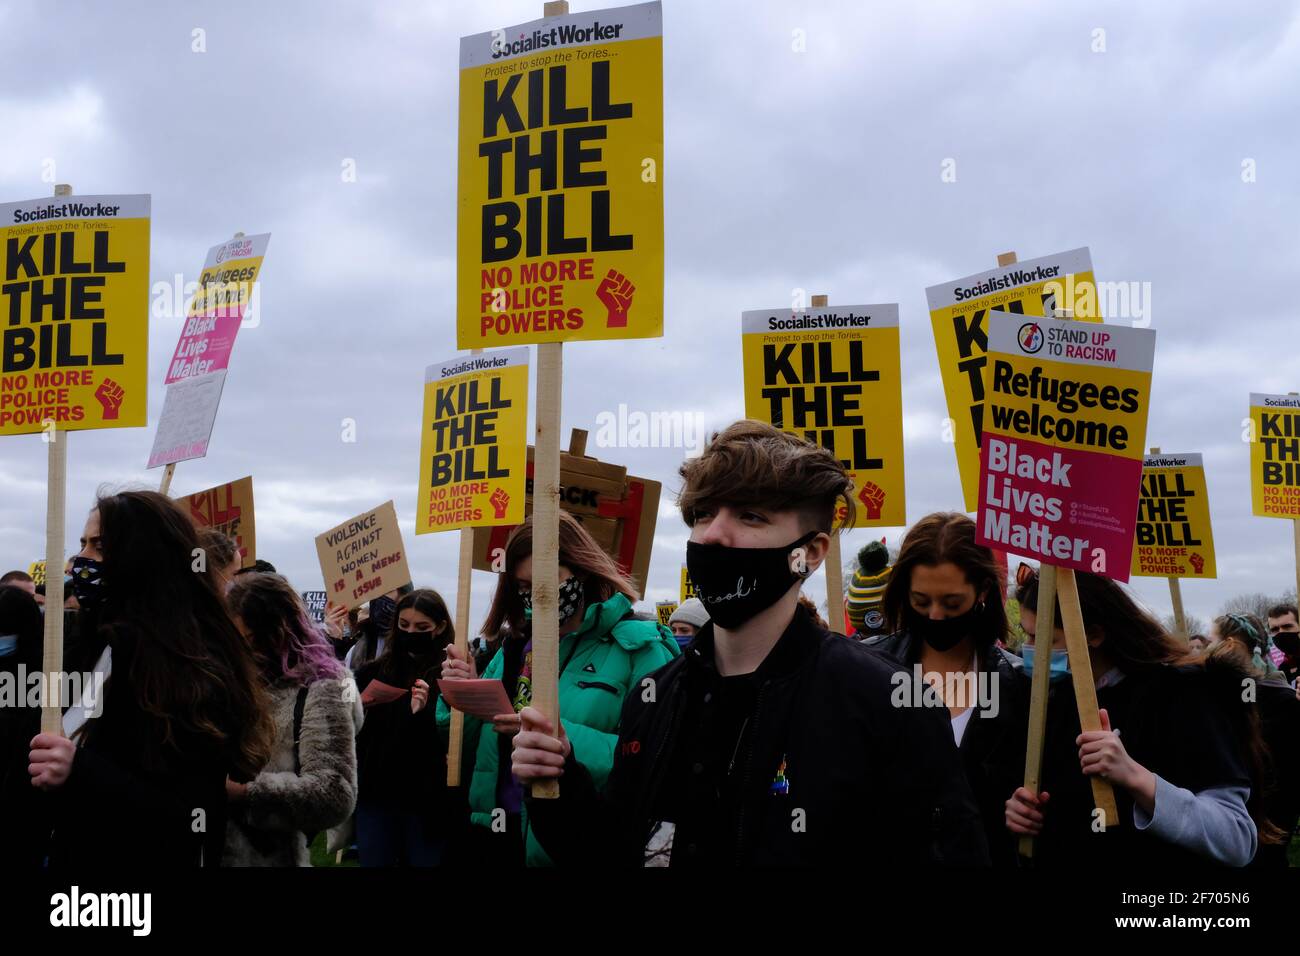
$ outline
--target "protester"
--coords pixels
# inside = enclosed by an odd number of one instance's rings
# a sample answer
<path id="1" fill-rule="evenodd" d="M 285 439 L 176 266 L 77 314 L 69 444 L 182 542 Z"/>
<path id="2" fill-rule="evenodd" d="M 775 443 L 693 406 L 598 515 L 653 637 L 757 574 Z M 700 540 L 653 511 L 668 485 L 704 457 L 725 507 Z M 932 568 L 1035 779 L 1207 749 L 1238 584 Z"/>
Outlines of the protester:
<path id="1" fill-rule="evenodd" d="M 677 607 L 670 616 L 669 626 L 680 648 L 685 651 L 700 629 L 709 619 L 708 614 L 703 605 L 697 598 L 689 598 Z"/>
<path id="2" fill-rule="evenodd" d="M 360 786 L 356 816 L 356 837 L 361 866 L 438 866 L 443 862 L 452 839 L 454 802 L 446 787 L 446 747 L 436 725 L 437 682 L 448 645 L 455 639 L 454 627 L 443 598 L 433 589 L 416 589 L 398 599 L 390 629 L 379 657 L 362 665 L 356 674 L 367 716 L 357 743 Z M 381 690 L 395 697 L 379 697 Z"/>
<path id="3" fill-rule="evenodd" d="M 0 579 L 0 587 L 11 586 L 24 591 L 35 598 L 36 592 L 36 585 L 31 575 L 21 570 L 14 570 L 5 573 Z"/>
<path id="4" fill-rule="evenodd" d="M 679 507 L 691 533 L 686 553 L 689 574 L 711 616 L 688 652 L 653 675 L 653 695 L 629 694 L 624 705 L 613 769 L 593 765 L 569 727 L 553 728 L 539 710 L 526 708 L 514 745 L 513 770 L 524 781 L 560 776 L 559 799 L 527 801 L 535 833 L 548 854 L 561 864 L 697 866 L 841 864 L 858 872 L 936 862 L 987 864 L 985 840 L 946 718 L 940 709 L 891 705 L 896 690 L 911 698 L 912 680 L 886 657 L 814 626 L 799 604 L 800 585 L 823 563 L 839 502 L 853 518 L 852 484 L 839 460 L 826 450 L 760 422 L 741 420 L 714 437 L 701 456 L 684 463 Z"/>
<path id="5" fill-rule="evenodd" d="M 1287 846 L 1300 818 L 1300 703 L 1284 677 L 1272 664 L 1267 652 L 1267 639 L 1264 625 L 1254 615 L 1229 613 L 1214 620 L 1209 638 L 1209 654 L 1227 658 L 1237 670 L 1250 674 L 1254 679 L 1251 696 L 1257 702 L 1260 731 L 1269 752 L 1262 789 L 1262 807 L 1267 819 L 1283 833 L 1284 839 L 1274 843 L 1261 842 L 1252 865 L 1260 867 L 1284 867 L 1288 865 Z"/>
<path id="6" fill-rule="evenodd" d="M 220 863 L 225 833 L 226 778 L 249 780 L 269 757 L 273 731 L 256 667 L 210 576 L 190 570 L 198 536 L 188 516 L 171 498 L 152 492 L 126 492 L 101 496 L 87 522 L 84 540 L 103 558 L 81 561 L 74 580 L 83 604 L 95 605 L 96 629 L 109 650 L 103 714 L 66 729 L 76 739 L 41 733 L 31 741 L 30 771 L 34 785 L 55 795 L 50 865 L 81 869 L 125 866 L 162 869 Z"/>
<path id="7" fill-rule="evenodd" d="M 846 597 L 846 613 L 857 640 L 864 640 L 877 635 L 889 634 L 891 627 L 883 611 L 883 598 L 891 573 L 888 549 L 883 540 L 868 542 L 857 554 L 857 562 Z"/>
<path id="8" fill-rule="evenodd" d="M 47 811 L 28 773 L 29 741 L 39 732 L 41 710 L 37 707 L 25 706 L 27 694 L 26 676 L 41 669 L 43 648 L 43 621 L 40 607 L 31 593 L 18 586 L 0 585 L 0 681 L 12 681 L 17 698 L 0 707 L 0 817 L 0 867 L 7 869 L 29 869 L 41 866 L 46 851 L 42 817 Z"/>
<path id="9" fill-rule="evenodd" d="M 670 632 L 655 620 L 637 620 L 631 607 L 639 597 L 632 583 L 575 519 L 561 511 L 558 536 L 559 706 L 562 724 L 595 789 L 602 786 L 612 767 L 622 704 L 647 692 L 642 680 L 681 652 Z M 529 518 L 507 538 L 503 570 L 482 633 L 493 636 L 509 625 L 501 646 L 484 672 L 484 679 L 501 679 L 514 710 L 493 719 L 492 733 L 483 733 L 485 722 L 466 716 L 463 751 L 472 770 L 466 773 L 474 839 L 487 866 L 549 865 L 551 861 L 533 835 L 523 804 L 521 783 L 511 773 L 511 739 L 520 730 L 520 713 L 532 700 L 531 586 L 533 578 L 533 525 Z M 451 647 L 442 675 L 444 679 L 467 679 L 476 673 Z M 505 810 L 505 834 L 493 831 L 495 808 Z M 444 726 L 451 720 L 446 702 L 439 700 L 438 719 Z"/>
<path id="10" fill-rule="evenodd" d="M 1267 625 L 1268 633 L 1276 647 L 1282 652 L 1283 658 L 1279 666 L 1289 682 L 1294 685 L 1300 672 L 1300 613 L 1295 604 L 1281 603 L 1267 609 Z"/>
<path id="11" fill-rule="evenodd" d="M 1016 842 L 1005 827 L 1005 797 L 1024 779 L 1029 673 L 1019 659 L 997 645 L 1008 633 L 999 566 L 991 550 L 975 542 L 976 524 L 963 513 L 935 513 L 922 518 L 907 532 L 883 594 L 882 609 L 892 635 L 867 638 L 866 647 L 884 653 L 920 675 L 935 688 L 950 719 L 951 730 L 979 809 L 994 866 L 1016 866 Z"/>
<path id="12" fill-rule="evenodd" d="M 1191 655 L 1198 656 L 1204 652 L 1208 645 L 1208 640 L 1205 635 L 1197 634 L 1188 638 L 1188 650 Z"/>
<path id="13" fill-rule="evenodd" d="M 206 555 L 206 565 L 220 591 L 224 593 L 229 591 L 236 575 L 240 572 L 242 565 L 242 558 L 237 545 L 232 539 L 223 533 L 214 529 L 205 528 L 198 531 L 200 544 Z"/>
<path id="14" fill-rule="evenodd" d="M 1258 841 L 1279 838 L 1263 814 L 1260 796 L 1264 752 L 1249 704 L 1241 703 L 1242 680 L 1249 676 L 1222 657 L 1190 658 L 1179 643 L 1118 584 L 1107 578 L 1075 571 L 1103 729 L 1082 733 L 1069 672 L 1059 605 L 1051 645 L 1053 673 L 1061 678 L 1054 686 L 1049 703 L 1040 794 L 1018 787 L 1006 804 L 1007 826 L 1016 834 L 1036 836 L 1035 865 L 1105 865 L 1120 873 L 1133 866 L 1151 867 L 1212 862 L 1241 867 L 1253 859 Z M 1089 776 L 1100 776 L 1112 783 L 1119 818 L 1114 827 L 1097 828 Z M 1038 579 L 1034 575 L 1017 590 L 1023 629 L 1036 646 Z"/>
<path id="15" fill-rule="evenodd" d="M 335 657 L 331 646 L 309 619 L 300 598 L 284 578 L 274 574 L 252 573 L 238 576 L 226 597 L 237 626 L 255 655 L 268 688 L 277 731 L 269 762 L 248 783 L 226 782 L 230 806 L 223 866 L 310 866 L 310 837 L 349 818 L 356 800 L 357 757 L 355 739 L 363 714 L 352 676 Z"/>

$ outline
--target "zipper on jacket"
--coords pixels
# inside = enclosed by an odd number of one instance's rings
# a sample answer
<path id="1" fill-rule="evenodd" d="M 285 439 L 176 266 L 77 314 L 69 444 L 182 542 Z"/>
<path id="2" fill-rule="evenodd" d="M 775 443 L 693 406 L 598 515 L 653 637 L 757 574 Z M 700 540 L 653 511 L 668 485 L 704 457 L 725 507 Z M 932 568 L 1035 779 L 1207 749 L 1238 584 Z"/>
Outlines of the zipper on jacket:
<path id="1" fill-rule="evenodd" d="M 607 683 L 596 681 L 583 681 L 581 680 L 576 682 L 576 687 L 581 689 L 594 688 L 604 690 L 611 693 L 618 694 L 618 689 Z"/>

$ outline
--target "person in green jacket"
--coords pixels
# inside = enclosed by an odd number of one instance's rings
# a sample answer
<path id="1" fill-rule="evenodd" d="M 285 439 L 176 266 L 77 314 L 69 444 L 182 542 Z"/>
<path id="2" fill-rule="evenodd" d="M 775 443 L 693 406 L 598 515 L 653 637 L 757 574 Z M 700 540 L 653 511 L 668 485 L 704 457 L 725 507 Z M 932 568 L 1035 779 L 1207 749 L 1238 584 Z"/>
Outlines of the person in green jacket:
<path id="1" fill-rule="evenodd" d="M 670 631 L 656 621 L 638 619 L 631 609 L 638 596 L 632 583 L 575 519 L 561 511 L 559 526 L 559 702 L 562 722 L 577 754 L 600 787 L 611 770 L 623 701 L 627 694 L 643 692 L 642 680 L 681 653 Z M 507 538 L 504 566 L 482 633 L 489 637 L 502 633 L 501 645 L 482 677 L 502 680 L 514 711 L 495 717 L 491 724 L 466 715 L 462 751 L 466 760 L 461 780 L 467 780 L 472 832 L 471 860 L 486 867 L 552 865 L 550 860 L 529 832 L 520 785 L 510 771 L 512 738 L 520 729 L 519 711 L 531 703 L 531 625 L 532 524 L 529 518 Z M 475 678 L 474 663 L 458 655 L 452 646 L 442 670 L 443 680 Z M 450 710 L 440 697 L 436 711 L 439 727 L 450 726 Z"/>

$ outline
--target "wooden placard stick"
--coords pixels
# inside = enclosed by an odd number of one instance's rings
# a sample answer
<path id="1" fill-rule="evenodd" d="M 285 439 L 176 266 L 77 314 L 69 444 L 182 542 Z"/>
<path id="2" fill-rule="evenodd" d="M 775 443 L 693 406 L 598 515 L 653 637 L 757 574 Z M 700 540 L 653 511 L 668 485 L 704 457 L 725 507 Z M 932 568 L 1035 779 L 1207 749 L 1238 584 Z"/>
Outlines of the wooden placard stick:
<path id="1" fill-rule="evenodd" d="M 562 342 L 538 344 L 537 410 L 534 466 L 532 584 L 532 703 L 551 723 L 557 736 L 560 732 L 560 712 L 558 694 L 558 541 L 560 474 L 560 427 L 562 396 Z M 531 794 L 534 798 L 553 799 L 559 796 L 559 779 L 532 781 Z M 544 5 L 544 18 L 563 16 L 569 12 L 568 0 L 548 0 Z"/>
<path id="2" fill-rule="evenodd" d="M 463 660 L 469 660 L 469 645 L 468 636 L 471 595 L 474 533 L 472 528 L 461 528 L 460 533 L 454 644 Z M 447 756 L 447 787 L 460 786 L 462 752 L 464 732 L 464 712 L 451 707 L 451 715 Z M 472 349 L 470 355 L 482 354 L 483 349 Z"/>
<path id="3" fill-rule="evenodd" d="M 1082 732 L 1101 731 L 1098 703 L 1074 569 L 1057 568 L 1057 587 L 1071 671 Z M 1119 822 L 1111 783 L 1095 774 L 1090 779 L 1096 810 L 1104 815 L 1103 826 L 1116 826 Z"/>
<path id="4" fill-rule="evenodd" d="M 827 609 L 830 631 L 839 634 L 845 634 L 844 613 L 844 600 L 841 545 L 840 534 L 832 533 L 826 557 L 823 564 L 826 578 L 827 598 Z M 820 294 L 811 296 L 811 304 L 814 309 L 828 306 L 828 295 Z"/>
<path id="5" fill-rule="evenodd" d="M 537 410 L 534 465 L 532 579 L 532 705 L 544 714 L 559 735 L 558 662 L 559 625 L 558 616 L 558 538 L 560 479 L 560 420 L 562 388 L 562 343 L 545 343 L 538 346 Z M 532 797 L 550 799 L 559 796 L 558 779 L 534 781 L 531 785 Z"/>
<path id="6" fill-rule="evenodd" d="M 1034 656 L 1029 715 L 1028 738 L 1024 787 L 1035 796 L 1041 792 L 1041 776 L 1048 697 L 1050 688 L 1050 658 L 1056 611 L 1056 567 L 1048 564 L 1040 564 L 1036 612 Z M 1018 849 L 1022 856 L 1032 857 L 1034 842 L 1031 836 L 1021 836 Z M 1041 634 L 1047 636 L 1039 643 Z"/>
<path id="7" fill-rule="evenodd" d="M 1184 644 L 1188 643 L 1190 635 L 1188 634 L 1179 578 L 1171 575 L 1167 578 L 1169 585 L 1176 633 L 1182 640 Z M 1161 448 L 1152 446 L 1150 450 L 1151 455 L 1161 455 Z"/>
<path id="8" fill-rule="evenodd" d="M 45 674 L 46 692 L 42 705 L 41 733 L 63 735 L 61 702 L 54 699 L 53 688 L 64 686 L 60 678 L 63 660 L 64 556 L 66 516 L 66 471 L 68 431 L 60 432 L 54 422 L 47 420 L 44 436 L 48 448 L 45 603 L 42 670 Z M 54 191 L 54 197 L 72 196 L 72 186 L 58 183 Z"/>

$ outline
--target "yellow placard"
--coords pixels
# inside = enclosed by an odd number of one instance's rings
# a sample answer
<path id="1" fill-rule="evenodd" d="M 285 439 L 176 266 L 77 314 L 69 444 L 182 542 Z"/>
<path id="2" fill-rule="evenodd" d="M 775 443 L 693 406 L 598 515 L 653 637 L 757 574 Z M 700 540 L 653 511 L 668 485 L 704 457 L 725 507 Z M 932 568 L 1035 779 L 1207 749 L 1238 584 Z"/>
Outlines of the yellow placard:
<path id="1" fill-rule="evenodd" d="M 1251 436 L 1251 489 L 1253 514 L 1257 516 L 1300 519 L 1300 396 L 1274 394 L 1252 393 L 1250 399 Z"/>
<path id="2" fill-rule="evenodd" d="M 742 316 L 742 350 L 746 418 L 763 421 L 825 447 L 840 459 L 853 481 L 858 504 L 854 527 L 899 526 L 906 523 L 899 332 L 897 305 L 862 305 L 792 310 L 746 311 Z"/>
<path id="3" fill-rule="evenodd" d="M 1135 540 L 1131 569 L 1131 576 L 1212 578 L 1217 577 L 1206 480 L 1201 455 L 1197 454 L 1153 454 L 1144 458 Z"/>
<path id="4" fill-rule="evenodd" d="M 416 533 L 517 524 L 524 519 L 527 450 L 528 350 L 521 347 L 458 358 L 427 367 L 425 383 Z"/>
<path id="5" fill-rule="evenodd" d="M 698 597 L 694 583 L 690 578 L 687 565 L 683 563 L 680 570 L 680 599 L 679 604 L 684 603 L 689 599 Z"/>
<path id="6" fill-rule="evenodd" d="M 1035 316 L 1051 314 L 1044 309 L 1059 308 L 1072 309 L 1074 319 L 1101 322 L 1089 251 L 1082 248 L 990 270 L 927 288 L 926 292 L 949 416 L 944 434 L 955 446 L 966 512 L 977 511 L 979 471 L 979 444 L 984 403 L 984 369 L 988 347 L 987 312 L 993 310 Z"/>
<path id="7" fill-rule="evenodd" d="M 656 602 L 656 609 L 659 623 L 666 627 L 670 626 L 670 618 L 679 605 L 675 602 L 668 601 L 666 602 Z"/>
<path id="8" fill-rule="evenodd" d="M 463 349 L 555 341 L 657 337 L 663 334 L 663 211 L 661 187 L 663 130 L 662 27 L 659 2 L 549 18 L 461 39 L 458 168 L 457 345 Z"/>
<path id="9" fill-rule="evenodd" d="M 46 422 L 63 431 L 146 425 L 148 346 L 150 223 L 150 196 L 144 195 L 45 198 L 0 205 L 0 327 L 4 328 L 0 357 L 0 434 L 22 434 L 43 431 Z"/>

